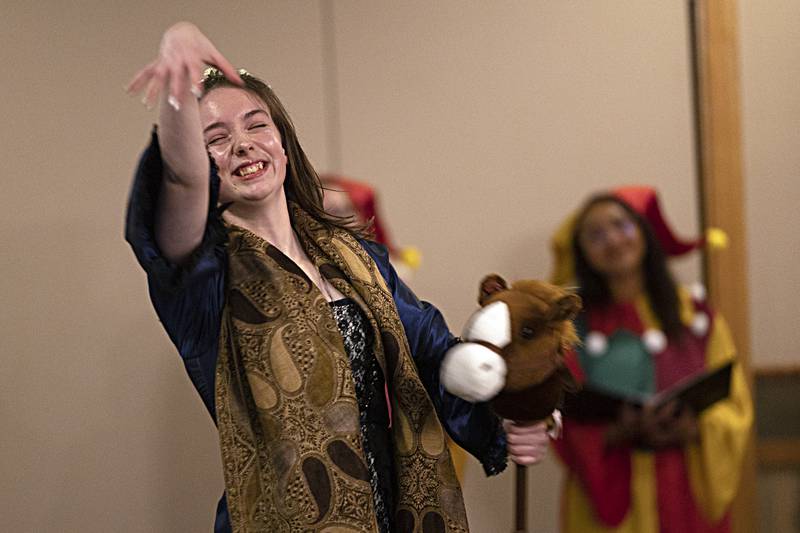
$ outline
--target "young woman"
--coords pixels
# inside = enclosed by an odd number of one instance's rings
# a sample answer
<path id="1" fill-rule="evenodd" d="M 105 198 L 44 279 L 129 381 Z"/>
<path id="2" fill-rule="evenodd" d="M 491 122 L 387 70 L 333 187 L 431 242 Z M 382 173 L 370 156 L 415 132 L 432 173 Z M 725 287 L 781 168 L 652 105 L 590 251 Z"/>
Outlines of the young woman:
<path id="1" fill-rule="evenodd" d="M 666 263 L 665 250 L 671 254 L 685 253 L 701 243 L 684 243 L 675 238 L 662 218 L 655 191 L 646 187 L 629 187 L 593 197 L 562 227 L 555 240 L 557 255 L 556 282 L 576 281 L 585 307 L 576 324 L 582 343 L 571 362 L 578 379 L 630 396 L 653 394 L 708 368 L 720 367 L 735 357 L 733 343 L 723 318 L 710 310 L 697 290 L 694 295 L 674 283 Z M 736 365 L 732 376 L 730 396 L 698 414 L 674 401 L 658 409 L 646 406 L 641 411 L 625 405 L 610 423 L 580 421 L 565 414 L 562 440 L 554 443 L 568 471 L 561 510 L 564 532 L 696 533 L 729 531 L 729 508 L 738 487 L 740 466 L 752 420 L 752 408 L 742 371 Z"/>
<path id="2" fill-rule="evenodd" d="M 300 146 L 289 116 L 269 86 L 249 73 L 235 70 L 196 26 L 183 22 L 166 30 L 156 59 L 136 74 L 129 87 L 130 93 L 142 93 L 148 107 L 160 98 L 159 123 L 137 169 L 128 209 L 126 236 L 148 276 L 151 299 L 193 382 L 218 426 L 226 489 L 217 511 L 216 531 L 467 531 L 462 497 L 444 439 L 445 431 L 481 461 L 489 475 L 504 469 L 506 454 L 524 464 L 538 461 L 543 452 L 545 427 L 501 423 L 486 405 L 472 405 L 445 393 L 438 381 L 440 358 L 456 342 L 437 309 L 417 299 L 395 274 L 384 248 L 365 239 L 362 231 L 323 211 L 319 179 Z"/>

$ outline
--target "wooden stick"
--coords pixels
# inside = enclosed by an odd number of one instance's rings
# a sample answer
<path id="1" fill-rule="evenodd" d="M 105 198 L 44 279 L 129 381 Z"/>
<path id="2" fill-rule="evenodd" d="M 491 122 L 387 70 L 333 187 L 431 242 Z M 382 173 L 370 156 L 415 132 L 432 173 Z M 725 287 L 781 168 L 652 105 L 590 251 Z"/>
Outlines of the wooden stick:
<path id="1" fill-rule="evenodd" d="M 526 529 L 527 485 L 527 467 L 516 463 L 515 478 L 516 489 L 515 492 L 515 533 L 524 533 L 528 530 Z"/>

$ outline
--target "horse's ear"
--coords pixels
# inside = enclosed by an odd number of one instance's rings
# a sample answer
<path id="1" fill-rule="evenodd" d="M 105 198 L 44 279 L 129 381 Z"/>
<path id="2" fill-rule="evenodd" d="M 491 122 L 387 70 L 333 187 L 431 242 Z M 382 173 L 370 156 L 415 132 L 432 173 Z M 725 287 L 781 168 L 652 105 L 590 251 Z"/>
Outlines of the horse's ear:
<path id="1" fill-rule="evenodd" d="M 549 318 L 554 321 L 573 320 L 582 308 L 582 303 L 580 297 L 573 293 L 569 293 L 555 301 L 550 309 Z"/>
<path id="2" fill-rule="evenodd" d="M 481 306 L 485 305 L 486 300 L 492 295 L 508 288 L 506 281 L 500 276 L 496 274 L 490 274 L 483 279 L 480 286 L 478 301 Z"/>

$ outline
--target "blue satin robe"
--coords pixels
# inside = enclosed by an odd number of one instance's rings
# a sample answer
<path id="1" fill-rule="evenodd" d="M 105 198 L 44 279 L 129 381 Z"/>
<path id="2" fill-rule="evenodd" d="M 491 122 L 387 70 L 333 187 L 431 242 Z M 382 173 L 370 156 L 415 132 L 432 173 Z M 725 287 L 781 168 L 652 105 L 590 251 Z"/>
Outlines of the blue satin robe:
<path id="1" fill-rule="evenodd" d="M 150 298 L 162 325 L 179 352 L 189 376 L 211 416 L 215 419 L 214 386 L 220 328 L 224 305 L 227 269 L 226 236 L 220 217 L 220 209 L 216 208 L 219 189 L 219 179 L 212 161 L 210 177 L 210 209 L 205 234 L 201 245 L 186 265 L 177 266 L 165 259 L 158 248 L 154 234 L 155 213 L 164 167 L 155 130 L 149 145 L 141 156 L 130 195 L 127 213 L 125 238 L 132 247 L 137 259 L 147 274 Z M 432 305 L 419 299 L 399 278 L 391 264 L 385 247 L 372 241 L 358 240 L 374 261 L 392 293 L 421 380 L 432 400 L 442 425 L 453 440 L 481 462 L 487 475 L 495 475 L 506 467 L 506 438 L 499 420 L 486 403 L 469 403 L 445 391 L 439 380 L 439 368 L 445 352 L 459 340 L 451 334 L 441 313 Z M 230 532 L 230 527 L 224 494 L 217 508 L 215 533 Z"/>

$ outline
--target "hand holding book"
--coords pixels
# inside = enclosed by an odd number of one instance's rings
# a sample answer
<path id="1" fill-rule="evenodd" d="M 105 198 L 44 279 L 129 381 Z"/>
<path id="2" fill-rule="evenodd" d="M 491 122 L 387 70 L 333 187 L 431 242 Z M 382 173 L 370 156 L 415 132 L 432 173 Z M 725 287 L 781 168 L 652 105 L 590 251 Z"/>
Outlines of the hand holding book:
<path id="1" fill-rule="evenodd" d="M 588 422 L 605 422 L 616 421 L 624 426 L 634 424 L 632 413 L 626 413 L 627 409 L 643 412 L 668 418 L 667 414 L 671 413 L 672 418 L 680 417 L 683 411 L 688 411 L 695 416 L 718 401 L 729 396 L 730 382 L 733 361 L 720 367 L 693 375 L 669 388 L 654 395 L 644 396 L 627 396 L 588 383 L 576 393 L 567 395 L 563 411 L 565 416 Z M 622 427 L 623 432 L 630 431 L 631 427 Z M 631 419 L 626 421 L 625 416 Z"/>
<path id="2" fill-rule="evenodd" d="M 630 442 L 635 442 L 640 439 L 641 431 L 640 410 L 632 405 L 628 404 L 624 404 L 620 406 L 616 419 L 612 420 L 606 432 L 605 437 L 606 443 L 610 446 L 624 445 Z"/>
<path id="3" fill-rule="evenodd" d="M 698 432 L 696 416 L 692 410 L 674 398 L 666 404 L 659 406 L 644 405 L 641 414 L 642 430 L 640 444 L 647 448 L 658 449 L 673 446 L 681 446 L 697 438 Z"/>
<path id="4" fill-rule="evenodd" d="M 666 404 L 657 406 L 648 404 L 641 408 L 628 404 L 622 405 L 616 420 L 610 424 L 606 434 L 606 443 L 610 446 L 615 446 L 632 444 L 638 447 L 650 449 L 660 449 L 673 446 L 681 446 L 696 439 L 698 435 L 698 430 L 696 416 L 691 410 L 685 407 L 681 408 L 679 403 L 674 400 Z"/>

